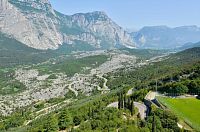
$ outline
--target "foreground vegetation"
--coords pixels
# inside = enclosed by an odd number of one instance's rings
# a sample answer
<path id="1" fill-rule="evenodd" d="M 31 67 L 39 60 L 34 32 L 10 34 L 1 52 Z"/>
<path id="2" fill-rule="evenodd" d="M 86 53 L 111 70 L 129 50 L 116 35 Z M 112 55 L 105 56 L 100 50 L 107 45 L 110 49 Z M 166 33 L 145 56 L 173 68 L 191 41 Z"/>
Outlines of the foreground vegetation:
<path id="1" fill-rule="evenodd" d="M 148 117 L 146 120 L 141 120 L 139 115 L 136 110 L 130 109 L 128 101 L 124 106 L 118 108 L 120 109 L 114 108 L 108 108 L 107 105 L 118 100 L 121 95 L 127 91 L 128 87 L 124 89 L 115 90 L 110 93 L 103 95 L 97 95 L 86 98 L 83 98 L 73 103 L 67 107 L 57 111 L 53 112 L 34 121 L 27 126 L 23 125 L 25 121 L 31 118 L 27 109 L 14 114 L 9 117 L 5 118 L 4 122 L 0 122 L 0 130 L 10 132 L 16 131 L 17 132 L 25 131 L 34 132 L 42 131 L 47 132 L 55 132 L 59 130 L 68 130 L 74 132 L 104 131 L 114 131 L 118 130 L 121 132 L 133 132 L 131 131 L 139 132 L 143 131 L 144 132 L 148 132 L 153 130 L 158 131 L 164 132 L 168 131 L 171 132 L 176 131 L 174 132 L 180 131 L 176 123 L 177 123 L 178 119 L 173 113 L 152 107 Z M 133 96 L 127 97 L 123 94 L 122 100 L 127 99 L 132 103 Z M 143 89 L 139 92 L 143 94 Z M 13 127 L 17 127 L 19 128 L 9 129 Z M 131 105 L 131 109 L 135 106 Z"/>
<path id="2" fill-rule="evenodd" d="M 200 100 L 199 100 L 195 98 L 185 98 L 181 99 L 173 98 L 162 97 L 158 97 L 159 101 L 168 108 L 175 113 L 181 118 L 183 119 L 190 125 L 197 130 L 200 131 L 200 123 L 199 114 L 200 104 Z"/>

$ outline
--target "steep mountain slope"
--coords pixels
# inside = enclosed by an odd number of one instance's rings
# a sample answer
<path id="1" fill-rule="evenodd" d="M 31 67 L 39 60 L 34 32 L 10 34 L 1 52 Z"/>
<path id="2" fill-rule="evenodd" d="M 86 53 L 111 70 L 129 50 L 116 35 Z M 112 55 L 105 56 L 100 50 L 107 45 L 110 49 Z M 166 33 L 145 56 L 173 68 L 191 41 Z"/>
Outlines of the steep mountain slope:
<path id="1" fill-rule="evenodd" d="M 143 48 L 175 48 L 180 47 L 184 44 L 190 42 L 194 43 L 200 41 L 200 28 L 196 26 L 185 26 L 173 28 L 170 28 L 166 26 L 155 26 L 151 27 L 145 27 L 140 30 L 140 31 L 133 33 L 132 34 L 133 39 L 136 41 L 138 47 Z"/>
<path id="2" fill-rule="evenodd" d="M 25 44 L 30 47 L 38 49 L 57 49 L 61 44 L 67 44 L 86 43 L 96 48 L 100 48 L 105 49 L 121 47 L 133 47 L 135 46 L 129 34 L 125 32 L 122 28 L 112 21 L 105 13 L 101 12 L 94 12 L 85 14 L 81 13 L 70 16 L 65 15 L 58 12 L 54 10 L 48 0 L 0 0 L 0 31 L 9 35 L 10 35 L 17 40 Z"/>
<path id="3" fill-rule="evenodd" d="M 49 50 L 43 51 L 45 50 L 39 50 L 29 47 L 18 41 L 12 38 L 10 38 L 4 34 L 0 33 L 0 67 L 4 66 L 8 67 L 9 66 L 15 66 L 21 64 L 30 64 L 35 63 L 42 62 L 52 57 L 58 56 L 58 54 L 57 50 L 55 51 Z"/>
<path id="4" fill-rule="evenodd" d="M 54 11 L 53 10 L 48 2 L 49 1 L 41 1 L 27 0 L 29 1 L 21 0 L 1 0 L 1 12 L 0 26 L 1 32 L 5 33 L 10 35 L 21 42 L 31 47 L 39 49 L 48 49 L 48 48 L 52 49 L 57 48 L 61 43 L 62 45 L 62 36 L 58 31 L 56 28 L 56 24 L 58 24 L 58 22 L 54 15 Z"/>

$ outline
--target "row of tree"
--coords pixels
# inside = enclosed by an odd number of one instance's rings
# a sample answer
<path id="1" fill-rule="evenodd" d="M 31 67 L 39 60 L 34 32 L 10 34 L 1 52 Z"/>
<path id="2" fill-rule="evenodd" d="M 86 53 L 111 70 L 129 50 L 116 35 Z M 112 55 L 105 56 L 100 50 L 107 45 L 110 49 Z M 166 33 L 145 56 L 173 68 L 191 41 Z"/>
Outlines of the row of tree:
<path id="1" fill-rule="evenodd" d="M 177 82 L 171 82 L 164 84 L 163 85 L 159 87 L 159 91 L 164 92 L 162 93 L 166 93 L 170 95 L 178 95 L 187 94 L 185 93 L 195 95 L 200 95 L 200 79 L 198 78 L 193 80 L 187 79 L 181 80 Z"/>
<path id="2" fill-rule="evenodd" d="M 118 94 L 118 108 L 121 109 L 126 109 L 130 110 L 132 117 L 135 113 L 135 111 L 134 100 L 130 98 L 132 97 L 128 96 L 130 97 L 126 97 L 126 94 L 122 92 Z"/>

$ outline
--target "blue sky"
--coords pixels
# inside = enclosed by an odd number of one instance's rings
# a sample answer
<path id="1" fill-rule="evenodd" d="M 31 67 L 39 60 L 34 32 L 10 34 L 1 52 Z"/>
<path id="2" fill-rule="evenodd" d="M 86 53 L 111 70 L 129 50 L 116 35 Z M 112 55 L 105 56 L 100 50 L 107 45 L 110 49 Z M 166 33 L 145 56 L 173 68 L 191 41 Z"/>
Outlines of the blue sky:
<path id="1" fill-rule="evenodd" d="M 200 26 L 200 0 L 50 0 L 54 9 L 63 13 L 69 15 L 82 12 L 82 13 L 96 11 L 103 11 L 107 13 L 109 17 L 113 19 L 116 23 L 125 28 L 133 28 L 138 29 L 144 26 L 162 25 L 166 25 L 172 27 L 187 25 L 195 25 Z"/>

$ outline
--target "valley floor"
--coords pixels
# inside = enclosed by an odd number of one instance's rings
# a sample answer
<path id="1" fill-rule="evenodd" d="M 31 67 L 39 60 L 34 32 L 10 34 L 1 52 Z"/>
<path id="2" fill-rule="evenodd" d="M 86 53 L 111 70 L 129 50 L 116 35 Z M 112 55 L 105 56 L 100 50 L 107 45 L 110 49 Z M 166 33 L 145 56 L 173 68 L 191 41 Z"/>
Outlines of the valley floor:
<path id="1" fill-rule="evenodd" d="M 7 115 L 12 113 L 17 108 L 25 107 L 31 105 L 32 103 L 51 99 L 51 98 L 55 98 L 67 96 L 71 96 L 67 93 L 72 92 L 77 98 L 79 94 L 89 96 L 93 94 L 98 92 L 102 93 L 106 93 L 111 90 L 106 86 L 108 80 L 103 76 L 108 73 L 124 67 L 125 65 L 129 65 L 136 66 L 136 57 L 133 55 L 128 55 L 121 52 L 114 52 L 106 53 L 103 51 L 93 51 L 95 52 L 77 53 L 73 54 L 74 60 L 62 60 L 65 61 L 60 64 L 55 63 L 61 63 L 56 60 L 44 62 L 40 64 L 35 65 L 16 68 L 13 74 L 14 79 L 25 85 L 26 89 L 22 92 L 14 94 L 8 95 L 0 95 L 0 111 L 3 115 Z M 76 73 L 71 76 L 64 72 L 66 68 L 72 69 L 75 67 L 77 67 Z M 80 60 L 80 64 L 76 65 L 77 59 Z M 92 61 L 91 63 L 89 62 L 88 63 L 85 61 Z M 63 71 L 60 69 L 65 68 Z M 57 68 L 59 69 L 55 69 L 54 66 Z M 108 56 L 108 58 L 104 57 Z M 71 72 L 69 69 L 69 73 Z"/>

